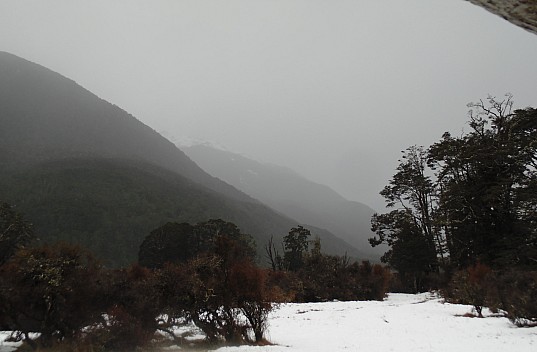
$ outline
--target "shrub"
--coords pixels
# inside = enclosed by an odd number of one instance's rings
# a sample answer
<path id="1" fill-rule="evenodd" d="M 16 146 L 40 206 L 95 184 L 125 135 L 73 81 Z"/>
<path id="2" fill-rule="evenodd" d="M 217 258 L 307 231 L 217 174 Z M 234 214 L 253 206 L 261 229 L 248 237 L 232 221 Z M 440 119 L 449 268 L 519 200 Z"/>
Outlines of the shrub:
<path id="1" fill-rule="evenodd" d="M 270 292 L 266 287 L 266 276 L 265 271 L 256 267 L 251 261 L 244 259 L 236 261 L 224 260 L 218 256 L 209 255 L 195 257 L 188 265 L 195 276 L 191 288 L 192 305 L 189 312 L 189 317 L 206 335 L 208 339 L 213 342 L 223 340 L 229 343 L 238 344 L 245 342 L 253 342 L 250 336 L 250 332 L 257 343 L 264 340 L 263 334 L 266 327 L 268 315 L 273 307 Z"/>
<path id="2" fill-rule="evenodd" d="M 537 272 L 533 271 L 521 271 L 513 270 L 502 272 L 495 272 L 483 264 L 479 264 L 460 271 L 454 274 L 449 285 L 442 293 L 448 301 L 456 303 L 473 305 L 478 315 L 482 318 L 482 307 L 487 306 L 493 311 L 503 310 L 507 316 L 516 326 L 537 326 Z"/>
<path id="3" fill-rule="evenodd" d="M 529 272 L 515 271 L 510 271 L 499 275 L 498 283 L 499 289 L 499 307 L 506 311 L 509 319 L 517 326 L 537 326 L 537 272 L 533 271 Z"/>
<path id="4" fill-rule="evenodd" d="M 135 264 L 126 269 L 115 270 L 111 272 L 108 290 L 108 298 L 109 304 L 106 312 L 107 316 L 106 323 L 103 327 L 105 332 L 99 335 L 105 339 L 101 343 L 109 349 L 133 349 L 144 345 L 150 340 L 158 328 L 158 320 L 162 310 L 162 295 L 159 289 L 157 276 L 154 271 Z"/>
<path id="5" fill-rule="evenodd" d="M 258 268 L 252 262 L 238 262 L 231 268 L 229 278 L 229 286 L 236 298 L 238 307 L 249 323 L 248 329 L 252 331 L 256 343 L 261 343 L 264 339 L 264 332 L 267 325 L 268 315 L 273 307 L 273 299 L 266 285 L 267 278 L 266 271 Z"/>
<path id="6" fill-rule="evenodd" d="M 361 264 L 354 263 L 351 268 L 352 274 L 356 277 L 357 285 L 354 293 L 355 297 L 354 299 L 363 300 L 383 300 L 389 287 L 391 276 L 389 269 L 379 264 L 372 265 L 369 261 L 363 261 Z"/>
<path id="7" fill-rule="evenodd" d="M 296 302 L 303 294 L 303 284 L 295 272 L 279 271 L 270 270 L 267 274 L 267 281 L 266 283 L 271 295 L 273 302 L 280 303 Z"/>
<path id="8" fill-rule="evenodd" d="M 335 300 L 383 300 L 389 288 L 391 277 L 391 273 L 388 268 L 378 264 L 373 265 L 367 261 L 350 263 L 350 260 L 346 257 L 322 254 L 320 250 L 319 241 L 310 253 L 303 255 L 302 267 L 296 271 L 271 271 L 268 275 L 268 284 L 271 289 L 272 295 L 279 302 L 313 302 Z"/>
<path id="9" fill-rule="evenodd" d="M 487 305 L 494 307 L 498 305 L 496 299 L 497 295 L 496 274 L 486 265 L 479 263 L 478 264 L 456 272 L 453 276 L 447 290 L 444 291 L 444 295 L 447 300 L 455 303 L 472 305 L 476 311 L 479 317 L 482 317 L 482 308 Z"/>
<path id="10" fill-rule="evenodd" d="M 101 275 L 101 268 L 95 260 L 92 255 L 76 246 L 64 244 L 19 250 L 0 270 L 0 311 L 11 329 L 20 332 L 20 337 L 33 346 L 48 347 L 66 339 L 73 340 L 81 334 L 83 328 L 100 320 L 103 307 L 99 298 L 102 293 L 99 282 Z M 34 341 L 29 337 L 29 332 L 40 332 L 39 338 Z"/>
<path id="11" fill-rule="evenodd" d="M 139 347 L 146 345 L 154 335 L 154 330 L 147 328 L 147 324 L 140 316 L 136 316 L 125 307 L 120 305 L 117 305 L 110 308 L 107 312 L 107 318 L 106 325 L 100 327 L 93 331 L 93 345 L 101 345 L 105 350 L 120 351 L 132 351 Z"/>

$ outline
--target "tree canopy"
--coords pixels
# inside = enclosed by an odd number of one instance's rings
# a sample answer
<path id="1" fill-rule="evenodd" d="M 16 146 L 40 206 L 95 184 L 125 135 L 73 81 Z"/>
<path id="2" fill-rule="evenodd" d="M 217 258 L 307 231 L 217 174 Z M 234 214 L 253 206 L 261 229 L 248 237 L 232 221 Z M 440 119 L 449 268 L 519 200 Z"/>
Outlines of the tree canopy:
<path id="1" fill-rule="evenodd" d="M 384 242 L 392 248 L 384 255 L 383 260 L 402 272 L 424 273 L 434 271 L 441 267 L 448 268 L 466 267 L 479 262 L 495 267 L 537 267 L 537 128 L 537 110 L 533 108 L 514 110 L 512 95 L 507 95 L 502 101 L 491 97 L 484 101 L 469 104 L 469 130 L 458 137 L 445 132 L 440 141 L 427 148 L 413 146 L 404 151 L 396 173 L 381 193 L 391 211 L 385 214 L 375 214 L 372 219 L 372 229 L 377 235 L 369 241 L 374 246 Z"/>
<path id="2" fill-rule="evenodd" d="M 200 254 L 208 252 L 217 252 L 223 248 L 231 249 L 225 246 L 227 240 L 233 241 L 235 253 L 216 253 L 224 256 L 228 256 L 233 254 L 239 258 L 245 257 L 254 258 L 256 254 L 255 249 L 255 243 L 251 235 L 243 234 L 235 224 L 218 219 L 213 219 L 206 222 L 201 222 L 195 225 L 184 223 L 178 223 L 170 222 L 154 230 L 145 238 L 140 247 L 139 254 L 139 263 L 143 266 L 151 268 L 160 268 L 166 263 L 182 263 Z"/>

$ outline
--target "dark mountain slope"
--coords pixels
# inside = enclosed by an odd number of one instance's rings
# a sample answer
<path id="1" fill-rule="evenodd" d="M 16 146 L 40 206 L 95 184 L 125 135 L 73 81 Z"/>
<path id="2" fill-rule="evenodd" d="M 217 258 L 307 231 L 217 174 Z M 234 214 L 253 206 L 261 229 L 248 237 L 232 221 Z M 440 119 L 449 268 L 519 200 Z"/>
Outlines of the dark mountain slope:
<path id="1" fill-rule="evenodd" d="M 280 240 L 297 222 L 274 211 L 222 181 L 207 174 L 174 145 L 121 109 L 99 98 L 70 80 L 40 66 L 6 53 L 0 53 L 0 198 L 18 206 L 36 226 L 37 232 L 43 241 L 67 240 L 81 243 L 96 251 L 100 257 L 115 265 L 122 265 L 135 260 L 139 244 L 149 231 L 168 221 L 187 221 L 192 223 L 219 217 L 234 222 L 244 231 L 253 235 L 257 242 L 260 253 L 271 234 Z M 325 230 L 312 229 L 321 238 L 326 252 L 362 257 L 360 252 Z"/>
<path id="2" fill-rule="evenodd" d="M 0 132 L 0 151 L 3 155 L 0 160 L 4 167 L 23 164 L 34 164 L 38 162 L 62 158 L 95 156 L 124 158 L 146 161 L 171 170 L 226 195 L 242 200 L 254 201 L 247 196 L 203 171 L 173 144 L 120 108 L 103 100 L 74 82 L 52 71 L 8 53 L 0 52 Z"/>
<path id="3" fill-rule="evenodd" d="M 151 230 L 169 221 L 194 223 L 214 218 L 220 218 L 236 223 L 244 232 L 252 234 L 258 246 L 258 253 L 262 254 L 264 246 L 272 234 L 279 242 L 290 228 L 297 225 L 295 221 L 278 214 L 260 203 L 238 201 L 221 195 L 166 169 L 156 167 L 147 163 L 116 159 L 63 159 L 29 167 L 21 171 L 0 174 L 0 193 L 2 199 L 17 205 L 33 223 L 43 242 L 67 241 L 79 243 L 89 248 L 111 265 L 124 265 L 136 260 L 139 245 Z M 348 252 L 350 256 L 364 258 L 363 254 L 326 231 L 308 227 L 321 238 L 326 252 L 336 254 Z"/>
<path id="4" fill-rule="evenodd" d="M 362 251 L 377 258 L 385 251 L 380 248 L 372 248 L 366 240 L 374 235 L 370 230 L 370 220 L 375 211 L 364 204 L 347 200 L 329 187 L 315 183 L 284 167 L 260 163 L 237 154 L 224 151 L 205 145 L 197 145 L 183 149 L 187 155 L 208 172 L 225 181 L 276 210 L 302 222 L 326 229 Z"/>

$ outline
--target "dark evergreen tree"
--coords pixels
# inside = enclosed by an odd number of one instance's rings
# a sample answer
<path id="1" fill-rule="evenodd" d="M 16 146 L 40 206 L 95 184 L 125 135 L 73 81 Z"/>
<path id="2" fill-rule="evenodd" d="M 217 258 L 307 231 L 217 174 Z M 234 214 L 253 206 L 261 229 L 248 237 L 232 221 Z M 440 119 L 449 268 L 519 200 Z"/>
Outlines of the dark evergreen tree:
<path id="1" fill-rule="evenodd" d="M 220 219 L 212 219 L 208 221 L 199 223 L 194 226 L 194 240 L 193 245 L 195 250 L 199 253 L 208 250 L 224 255 L 222 253 L 218 253 L 218 249 L 222 248 L 222 244 L 217 242 L 219 239 L 226 238 L 234 242 L 235 254 L 239 258 L 245 258 L 254 259 L 256 256 L 256 243 L 251 235 L 242 233 L 240 229 L 234 223 L 225 221 Z"/>
<path id="2" fill-rule="evenodd" d="M 295 271 L 301 268 L 303 264 L 303 257 L 305 253 L 308 249 L 309 244 L 308 240 L 311 234 L 309 230 L 301 226 L 299 226 L 291 229 L 288 234 L 284 238 L 283 245 L 284 243 L 284 265 L 288 270 Z"/>
<path id="3" fill-rule="evenodd" d="M 154 230 L 145 238 L 140 247 L 139 254 L 139 264 L 149 268 L 160 268 L 166 263 L 178 263 L 185 262 L 199 254 L 207 252 L 214 253 L 219 246 L 217 241 L 223 237 L 237 242 L 240 246 L 240 250 L 233 254 L 253 258 L 255 257 L 255 244 L 253 238 L 249 235 L 241 233 L 239 228 L 235 224 L 218 219 L 213 219 L 206 222 L 202 222 L 195 225 L 191 225 L 187 223 L 168 223 Z"/>
<path id="4" fill-rule="evenodd" d="M 28 244 L 33 237 L 32 225 L 23 218 L 23 216 L 15 211 L 12 206 L 7 203 L 0 201 L 0 265 L 4 264 L 16 251 L 18 249 Z"/>
<path id="5" fill-rule="evenodd" d="M 388 208 L 397 208 L 386 214 L 375 214 L 372 218 L 372 230 L 377 235 L 369 240 L 372 246 L 387 244 L 391 248 L 381 259 L 399 272 L 402 278 L 411 281 L 411 286 L 416 290 L 422 289 L 421 284 L 422 278 L 428 274 L 437 271 L 439 266 L 439 258 L 444 259 L 444 238 L 433 220 L 436 209 L 437 190 L 427 171 L 427 151 L 422 147 L 412 146 L 404 152 L 396 173 L 385 188 L 380 193 L 386 200 Z"/>
<path id="6" fill-rule="evenodd" d="M 462 267 L 475 264 L 478 260 L 494 267 L 517 266 L 537 266 L 537 238 L 536 223 L 537 195 L 535 186 L 537 181 L 536 165 L 537 155 L 537 110 L 530 108 L 512 111 L 512 98 L 509 94 L 504 101 L 499 101 L 491 97 L 485 102 L 470 104 L 470 131 L 460 137 L 453 137 L 446 132 L 441 140 L 430 148 L 430 163 L 437 170 L 438 182 L 440 190 L 438 221 L 444 230 L 452 263 Z"/>
<path id="7" fill-rule="evenodd" d="M 419 228 L 413 220 L 413 217 L 410 210 L 394 210 L 386 214 L 376 214 L 372 219 L 372 230 L 379 236 L 369 240 L 373 246 L 382 243 L 387 244 L 390 248 L 381 258 L 382 263 L 388 263 L 393 269 L 397 270 L 401 282 L 405 288 L 413 292 L 427 290 L 425 279 L 428 275 L 437 271 L 438 267 L 437 255 L 434 248 L 425 238 Z"/>
<path id="8" fill-rule="evenodd" d="M 406 150 L 394 176 L 380 194 L 387 200 L 387 206 L 397 209 L 385 214 L 375 214 L 372 219 L 372 229 L 377 235 L 369 241 L 373 246 L 383 243 L 388 244 L 391 248 L 382 259 L 401 273 L 425 273 L 435 271 L 442 266 L 446 268 L 466 267 L 480 262 L 496 268 L 514 267 L 537 268 L 537 110 L 532 108 L 512 111 L 513 98 L 509 95 L 501 101 L 491 97 L 485 102 L 470 104 L 469 122 L 470 130 L 459 137 L 454 137 L 447 133 L 427 150 L 421 147 L 412 147 Z"/>
<path id="9" fill-rule="evenodd" d="M 193 236 L 193 226 L 187 223 L 172 223 L 170 222 L 154 230 L 145 238 L 140 247 L 139 254 L 139 264 L 149 268 L 161 268 L 165 262 L 181 262 L 185 261 L 193 256 L 195 252 L 190 244 Z"/>

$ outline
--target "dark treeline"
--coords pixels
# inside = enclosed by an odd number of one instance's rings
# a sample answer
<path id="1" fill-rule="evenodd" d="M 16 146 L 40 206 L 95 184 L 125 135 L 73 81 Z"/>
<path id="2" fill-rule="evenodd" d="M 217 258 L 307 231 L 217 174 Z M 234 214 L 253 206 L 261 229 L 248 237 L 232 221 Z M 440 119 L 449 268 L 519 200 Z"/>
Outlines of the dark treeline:
<path id="1" fill-rule="evenodd" d="M 308 302 L 338 300 L 382 300 L 388 290 L 391 275 L 388 269 L 378 264 L 373 265 L 367 261 L 358 262 L 349 260 L 346 256 L 327 255 L 321 252 L 321 242 L 319 238 L 311 239 L 311 231 L 301 226 L 291 229 L 284 238 L 281 254 L 271 239 L 265 247 L 266 255 L 272 270 L 270 277 L 273 286 L 286 292 L 288 301 L 299 302 Z"/>
<path id="2" fill-rule="evenodd" d="M 413 146 L 404 151 L 395 175 L 381 193 L 391 211 L 384 214 L 374 214 L 371 227 L 376 234 L 370 241 L 373 246 L 384 243 L 391 248 L 381 259 L 398 272 L 400 290 L 419 291 L 435 288 L 444 288 L 447 297 L 455 301 L 475 305 L 479 316 L 483 305 L 504 309 L 518 324 L 537 324 L 537 311 L 534 304 L 537 297 L 537 122 L 537 110 L 532 108 L 513 110 L 512 96 L 508 95 L 501 101 L 491 97 L 486 101 L 469 105 L 469 130 L 458 137 L 445 133 L 440 140 L 428 148 Z"/>
<path id="3" fill-rule="evenodd" d="M 219 220 L 213 220 L 192 226 L 188 224 L 169 224 L 152 232 L 140 247 L 140 263 L 124 268 L 115 269 L 102 266 L 89 251 L 70 244 L 27 246 L 32 227 L 5 202 L 2 206 L 2 264 L 0 268 L 0 324 L 2 329 L 14 331 L 12 339 L 23 341 L 33 348 L 92 350 L 133 350 L 155 340 L 157 331 L 169 335 L 173 343 L 183 344 L 186 340 L 174 332 L 176 328 L 194 324 L 205 333 L 208 343 L 263 343 L 267 315 L 272 309 L 274 300 L 267 285 L 266 272 L 255 265 L 255 247 L 250 237 L 241 233 L 235 225 Z M 177 237 L 168 239 L 179 245 L 183 250 L 170 255 L 170 248 L 159 246 L 167 239 L 160 235 L 172 228 L 188 231 L 188 241 L 176 232 Z"/>
<path id="4" fill-rule="evenodd" d="M 11 338 L 35 349 L 98 350 L 132 350 L 144 346 L 171 343 L 182 345 L 193 341 L 187 341 L 188 332 L 179 334 L 177 328 L 197 326 L 206 337 L 197 343 L 212 345 L 219 344 L 267 343 L 264 336 L 268 315 L 278 302 L 314 301 L 337 299 L 384 299 L 390 272 L 379 265 L 350 263 L 347 258 L 320 254 L 320 240 L 309 241 L 310 232 L 302 227 L 292 229 L 287 235 L 282 258 L 276 251 L 277 268 L 259 268 L 256 263 L 256 248 L 252 237 L 241 232 L 235 224 L 220 220 L 211 220 L 193 225 L 186 223 L 168 223 L 152 231 L 140 246 L 138 263 L 125 268 L 108 268 L 100 264 L 91 252 L 78 246 L 64 243 L 52 245 L 28 246 L 32 237 L 32 226 L 8 204 L 2 203 L 0 286 L 0 329 L 14 331 Z"/>

